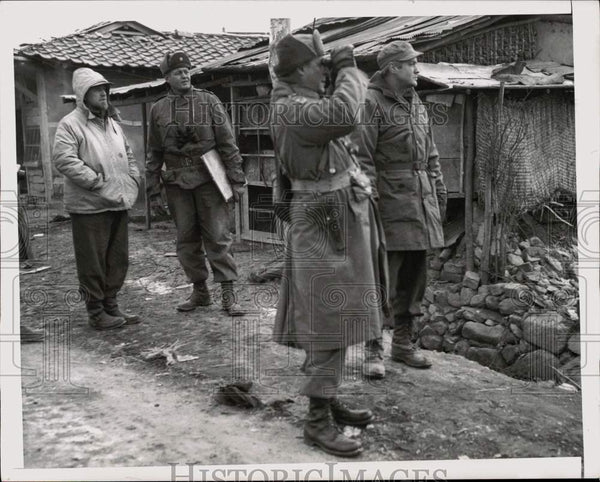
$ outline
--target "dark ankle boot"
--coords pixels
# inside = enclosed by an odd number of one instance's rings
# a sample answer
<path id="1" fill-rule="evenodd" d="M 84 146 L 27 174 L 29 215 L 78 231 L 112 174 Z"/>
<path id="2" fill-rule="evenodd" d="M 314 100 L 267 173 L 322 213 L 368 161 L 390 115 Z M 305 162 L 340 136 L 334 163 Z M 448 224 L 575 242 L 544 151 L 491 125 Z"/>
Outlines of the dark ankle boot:
<path id="1" fill-rule="evenodd" d="M 91 327 L 97 330 L 104 330 L 122 327 L 126 322 L 124 318 L 111 315 L 105 312 L 102 301 L 94 301 L 86 303 L 86 307 L 88 314 L 88 321 Z"/>
<path id="2" fill-rule="evenodd" d="M 177 310 L 184 312 L 195 310 L 194 309 L 199 306 L 208 306 L 211 304 L 211 300 L 210 295 L 206 282 L 201 282 L 197 283 L 194 283 L 193 290 L 190 296 L 187 301 L 177 306 Z"/>
<path id="3" fill-rule="evenodd" d="M 358 427 L 364 427 L 373 421 L 374 416 L 370 409 L 351 409 L 343 402 L 336 398 L 331 400 L 330 405 L 332 416 L 336 423 L 343 426 L 348 425 Z"/>
<path id="4" fill-rule="evenodd" d="M 309 413 L 306 418 L 304 426 L 304 441 L 309 445 L 316 445 L 324 451 L 337 456 L 348 457 L 354 457 L 358 455 L 362 452 L 362 445 L 360 441 L 352 439 L 342 434 L 332 422 L 330 408 L 330 401 L 327 399 L 316 398 L 310 397 Z"/>
<path id="5" fill-rule="evenodd" d="M 407 324 L 394 328 L 392 340 L 392 348 L 391 357 L 393 361 L 402 363 L 415 368 L 427 368 L 431 367 L 431 363 L 414 345 L 411 340 L 410 333 L 411 324 Z"/>
<path id="6" fill-rule="evenodd" d="M 116 297 L 109 297 L 105 298 L 103 303 L 105 312 L 112 316 L 124 318 L 127 325 L 137 324 L 141 322 L 140 316 L 133 314 L 128 314 L 121 312 L 118 305 Z"/>
<path id="7" fill-rule="evenodd" d="M 233 286 L 233 281 L 226 281 L 221 283 L 222 291 L 222 309 L 227 312 L 231 316 L 242 316 L 246 314 L 246 313 L 237 301 Z"/>
<path id="8" fill-rule="evenodd" d="M 362 366 L 362 372 L 365 377 L 369 379 L 382 379 L 385 375 L 385 366 L 383 360 L 384 351 L 381 338 L 367 341 L 364 348 L 364 358 Z"/>

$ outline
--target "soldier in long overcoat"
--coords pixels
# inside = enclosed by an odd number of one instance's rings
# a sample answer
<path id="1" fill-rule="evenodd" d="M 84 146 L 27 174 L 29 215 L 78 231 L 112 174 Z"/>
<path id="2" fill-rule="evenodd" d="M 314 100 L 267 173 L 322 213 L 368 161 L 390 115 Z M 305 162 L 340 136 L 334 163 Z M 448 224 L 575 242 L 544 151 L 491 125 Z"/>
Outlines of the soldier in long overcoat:
<path id="1" fill-rule="evenodd" d="M 366 83 L 356 66 L 351 45 L 331 52 L 332 74 L 336 77 L 331 97 L 323 97 L 327 70 L 323 62 L 324 51 L 317 31 L 312 35 L 287 35 L 276 46 L 277 62 L 274 69 L 278 79 L 271 96 L 271 126 L 275 149 L 281 168 L 291 181 L 292 198 L 286 247 L 287 253 L 274 331 L 274 341 L 306 350 L 306 371 L 307 379 L 300 393 L 310 398 L 309 412 L 304 427 L 305 441 L 335 455 L 356 456 L 362 449 L 360 441 L 346 437 L 335 428 L 331 416 L 336 423 L 364 426 L 374 418 L 370 410 L 351 410 L 337 398 L 347 346 L 381 337 L 383 277 L 386 259 L 381 260 L 382 234 L 375 222 L 375 206 L 369 181 L 359 168 L 349 137 L 359 121 L 357 111 L 364 99 Z"/>
<path id="2" fill-rule="evenodd" d="M 413 318 L 421 314 L 420 308 L 427 282 L 427 250 L 444 246 L 442 220 L 445 216 L 447 193 L 426 109 L 415 91 L 418 73 L 417 58 L 421 53 L 414 50 L 407 41 L 395 41 L 385 46 L 378 55 L 377 59 L 380 70 L 371 78 L 367 92 L 361 129 L 354 132 L 353 139 L 359 146 L 359 161 L 377 188 L 378 206 L 384 227 L 389 266 L 389 296 L 394 314 L 394 332 L 392 340 L 392 359 L 413 367 L 428 368 L 432 364 L 410 343 Z M 375 341 L 366 346 L 372 363 L 371 372 L 380 378 L 384 376 L 381 341 Z"/>

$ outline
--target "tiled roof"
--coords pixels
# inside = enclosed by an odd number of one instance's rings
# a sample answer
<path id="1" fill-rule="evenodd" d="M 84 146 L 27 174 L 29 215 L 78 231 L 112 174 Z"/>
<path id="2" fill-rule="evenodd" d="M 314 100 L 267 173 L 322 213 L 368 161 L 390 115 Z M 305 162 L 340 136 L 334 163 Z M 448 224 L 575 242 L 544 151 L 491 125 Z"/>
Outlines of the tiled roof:
<path id="1" fill-rule="evenodd" d="M 23 45 L 14 54 L 29 58 L 68 62 L 91 67 L 112 67 L 157 68 L 166 52 L 178 49 L 183 50 L 189 55 L 193 66 L 198 66 L 218 59 L 226 55 L 237 52 L 240 48 L 249 47 L 266 38 L 261 36 L 229 34 L 216 34 L 164 32 L 160 35 L 128 35 L 120 33 L 102 33 L 90 30 L 97 30 L 98 25 L 64 37 L 56 38 L 43 43 Z"/>

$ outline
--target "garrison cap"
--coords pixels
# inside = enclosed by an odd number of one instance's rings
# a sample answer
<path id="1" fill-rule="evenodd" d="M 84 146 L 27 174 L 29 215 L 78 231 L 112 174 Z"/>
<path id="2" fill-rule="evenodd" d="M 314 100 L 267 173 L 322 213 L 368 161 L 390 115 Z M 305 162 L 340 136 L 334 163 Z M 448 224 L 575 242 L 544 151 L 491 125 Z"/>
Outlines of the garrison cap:
<path id="1" fill-rule="evenodd" d="M 423 52 L 416 51 L 409 42 L 403 41 L 395 41 L 386 45 L 379 53 L 377 57 L 378 66 L 381 70 L 390 63 L 394 61 L 401 62 L 410 60 L 423 54 Z"/>
<path id="2" fill-rule="evenodd" d="M 182 51 L 177 51 L 175 52 L 170 52 L 166 53 L 160 65 L 160 69 L 163 75 L 167 75 L 167 73 L 178 68 L 185 67 L 192 69 L 191 63 L 188 56 Z"/>
<path id="3" fill-rule="evenodd" d="M 277 62 L 274 68 L 275 74 L 279 77 L 283 77 L 293 73 L 295 69 L 312 60 L 318 57 L 323 57 L 325 54 L 323 44 L 318 30 L 314 30 L 312 34 L 301 34 L 293 35 L 289 34 L 284 37 L 276 44 L 275 49 L 277 56 Z"/>

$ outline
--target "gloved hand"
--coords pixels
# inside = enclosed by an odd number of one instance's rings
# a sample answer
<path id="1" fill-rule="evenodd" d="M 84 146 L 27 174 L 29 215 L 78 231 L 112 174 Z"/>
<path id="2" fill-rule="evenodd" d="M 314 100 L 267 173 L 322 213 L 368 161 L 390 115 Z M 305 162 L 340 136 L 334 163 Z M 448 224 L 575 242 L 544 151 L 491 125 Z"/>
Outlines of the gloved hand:
<path id="1" fill-rule="evenodd" d="M 342 68 L 349 67 L 356 67 L 356 63 L 354 57 L 354 52 L 353 54 L 354 46 L 352 45 L 344 45 L 346 46 L 335 47 L 331 52 L 331 57 L 332 69 L 334 73 L 339 72 Z"/>
<path id="2" fill-rule="evenodd" d="M 149 200 L 151 216 L 156 217 L 164 217 L 168 215 L 163 203 L 162 198 L 160 194 L 157 194 L 150 197 Z"/>

